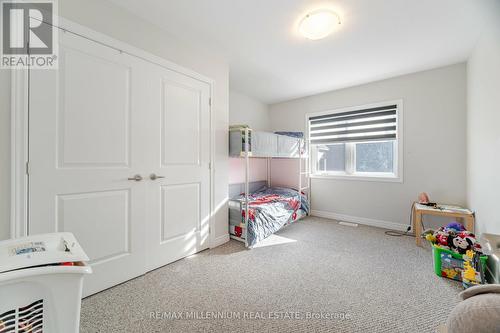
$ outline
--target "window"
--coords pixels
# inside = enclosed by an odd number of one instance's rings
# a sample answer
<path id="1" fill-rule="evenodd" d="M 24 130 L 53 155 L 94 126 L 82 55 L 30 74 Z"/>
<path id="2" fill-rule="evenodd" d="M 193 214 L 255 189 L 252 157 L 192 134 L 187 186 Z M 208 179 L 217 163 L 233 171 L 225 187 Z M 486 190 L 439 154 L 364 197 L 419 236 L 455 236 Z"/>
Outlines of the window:
<path id="1" fill-rule="evenodd" d="M 345 172 L 345 160 L 346 144 L 342 143 L 343 144 L 320 145 L 316 146 L 317 152 L 317 169 L 326 172 L 330 171 Z"/>
<path id="2" fill-rule="evenodd" d="M 402 156 L 402 145 L 401 130 L 399 126 L 402 117 L 401 102 L 394 102 L 339 110 L 309 115 L 308 121 L 312 163 L 312 176 L 326 177 L 367 178 L 395 180 L 401 180 L 401 162 L 398 158 Z"/>
<path id="3" fill-rule="evenodd" d="M 355 168 L 355 172 L 369 172 L 392 173 L 394 172 L 394 146 L 395 141 L 385 141 L 382 142 L 355 143 L 355 159 L 356 163 Z"/>

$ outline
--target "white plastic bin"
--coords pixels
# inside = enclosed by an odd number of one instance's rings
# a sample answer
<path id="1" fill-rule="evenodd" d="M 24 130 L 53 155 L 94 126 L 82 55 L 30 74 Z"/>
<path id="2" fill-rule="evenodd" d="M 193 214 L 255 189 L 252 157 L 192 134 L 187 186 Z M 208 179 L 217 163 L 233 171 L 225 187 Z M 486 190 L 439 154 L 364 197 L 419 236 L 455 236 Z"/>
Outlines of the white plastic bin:
<path id="1" fill-rule="evenodd" d="M 92 270 L 86 263 L 89 259 L 71 233 L 52 233 L 9 240 L 0 242 L 0 333 L 34 333 L 38 332 L 49 333 L 68 333 L 79 332 L 79 326 L 83 279 L 86 274 L 90 274 Z"/>

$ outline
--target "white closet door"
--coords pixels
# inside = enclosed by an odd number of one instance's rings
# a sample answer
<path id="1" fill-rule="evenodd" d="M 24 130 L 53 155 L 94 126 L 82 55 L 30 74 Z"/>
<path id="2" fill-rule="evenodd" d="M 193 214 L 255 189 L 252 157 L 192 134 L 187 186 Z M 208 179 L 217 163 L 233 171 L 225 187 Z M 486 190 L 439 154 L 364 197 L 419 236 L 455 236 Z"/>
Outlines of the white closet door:
<path id="1" fill-rule="evenodd" d="M 59 70 L 32 70 L 30 74 L 30 121 L 29 234 L 62 231 L 73 232 L 89 256 L 94 273 L 84 280 L 84 295 L 89 295 L 206 248 L 209 240 L 209 217 L 210 189 L 209 167 L 210 149 L 209 84 L 72 34 L 60 34 L 60 49 Z M 143 177 L 142 181 L 127 180 L 137 174 Z M 151 173 L 164 178 L 151 179 Z"/>
<path id="2" fill-rule="evenodd" d="M 32 70 L 30 74 L 30 165 L 29 234 L 66 231 L 73 232 L 91 259 L 93 274 L 85 280 L 84 295 L 91 294 L 145 273 L 145 226 L 147 189 L 146 180 L 137 182 L 126 179 L 151 168 L 146 163 L 149 143 L 145 141 L 147 123 L 142 112 L 147 112 L 149 103 L 146 89 L 148 80 L 144 62 L 138 59 L 72 34 L 60 34 L 60 49 L 59 70 Z"/>
<path id="3" fill-rule="evenodd" d="M 210 108 L 209 104 L 210 86 L 206 83 L 154 65 L 152 86 L 150 90 L 154 111 L 151 115 L 149 138 L 151 149 L 157 153 L 150 156 L 149 164 L 154 166 L 150 173 L 162 178 L 149 179 L 148 220 L 151 225 L 147 229 L 147 268 L 150 270 L 204 249 L 208 247 L 209 235 L 210 172 L 209 168 L 210 148 Z"/>

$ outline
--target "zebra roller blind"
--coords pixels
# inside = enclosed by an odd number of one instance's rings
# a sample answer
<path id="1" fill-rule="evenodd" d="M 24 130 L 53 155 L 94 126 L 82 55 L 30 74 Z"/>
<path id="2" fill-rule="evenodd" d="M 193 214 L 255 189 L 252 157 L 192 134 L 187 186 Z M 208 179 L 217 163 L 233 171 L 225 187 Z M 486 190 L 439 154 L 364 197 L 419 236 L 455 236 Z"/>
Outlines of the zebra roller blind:
<path id="1" fill-rule="evenodd" d="M 369 108 L 365 108 L 352 111 L 327 114 L 315 116 L 309 118 L 309 135 L 311 144 L 326 144 L 352 142 L 379 141 L 395 140 L 397 137 L 397 125 L 398 107 L 395 103 L 389 105 Z"/>

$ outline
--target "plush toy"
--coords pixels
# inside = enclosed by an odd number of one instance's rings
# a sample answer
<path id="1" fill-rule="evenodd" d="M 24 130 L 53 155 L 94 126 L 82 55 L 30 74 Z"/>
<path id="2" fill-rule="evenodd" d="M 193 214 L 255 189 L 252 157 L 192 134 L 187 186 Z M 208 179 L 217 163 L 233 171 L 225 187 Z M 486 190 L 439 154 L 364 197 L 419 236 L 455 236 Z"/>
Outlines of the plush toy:
<path id="1" fill-rule="evenodd" d="M 473 242 L 470 237 L 465 237 L 463 238 L 458 235 L 454 237 L 453 238 L 449 237 L 449 246 L 455 251 L 461 254 L 466 254 L 467 251 L 473 248 Z"/>
<path id="2" fill-rule="evenodd" d="M 443 227 L 441 227 L 437 230 L 436 230 L 434 234 L 436 238 L 437 242 L 437 244 L 445 248 L 452 248 L 450 241 L 455 235 L 454 231 Z"/>
<path id="3" fill-rule="evenodd" d="M 445 226 L 447 227 L 444 228 L 454 230 L 456 232 L 461 232 L 466 230 L 463 225 L 455 221 L 456 222 L 452 222 Z"/>
<path id="4" fill-rule="evenodd" d="M 476 252 L 478 253 L 482 253 L 482 248 L 475 235 L 475 234 L 472 233 L 468 231 L 462 231 L 457 235 L 465 239 L 470 243 L 472 244 L 471 249 Z"/>
<path id="5" fill-rule="evenodd" d="M 434 235 L 434 230 L 430 229 L 426 229 L 421 235 L 421 237 L 426 239 L 428 241 L 432 243 L 436 243 L 436 237 Z"/>
<path id="6" fill-rule="evenodd" d="M 427 193 L 423 192 L 419 194 L 418 199 L 420 204 L 426 204 L 430 202 L 429 197 Z"/>
<path id="7" fill-rule="evenodd" d="M 426 234 L 425 236 L 426 240 L 432 243 L 436 243 L 437 240 L 435 236 L 431 233 L 430 234 Z"/>
<path id="8" fill-rule="evenodd" d="M 478 253 L 482 254 L 483 253 L 481 245 L 477 242 L 475 242 L 473 246 L 473 250 Z"/>
<path id="9" fill-rule="evenodd" d="M 441 246 L 447 248 L 449 247 L 449 238 L 450 238 L 448 234 L 442 233 L 438 233 L 434 235 L 437 241 L 436 243 Z"/>

